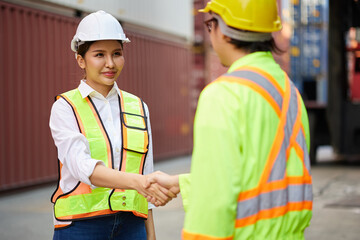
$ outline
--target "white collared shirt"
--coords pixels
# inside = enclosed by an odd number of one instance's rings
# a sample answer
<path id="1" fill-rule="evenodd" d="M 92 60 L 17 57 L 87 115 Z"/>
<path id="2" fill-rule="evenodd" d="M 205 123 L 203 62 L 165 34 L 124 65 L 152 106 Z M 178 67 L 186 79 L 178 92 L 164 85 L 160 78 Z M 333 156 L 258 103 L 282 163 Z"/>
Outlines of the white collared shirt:
<path id="1" fill-rule="evenodd" d="M 85 136 L 81 134 L 75 117 L 71 107 L 64 99 L 60 98 L 53 104 L 50 117 L 50 124 L 51 133 L 58 151 L 58 158 L 63 165 L 61 173 L 61 178 L 59 186 L 64 193 L 73 189 L 79 181 L 87 184 L 95 188 L 91 183 L 89 178 L 92 174 L 97 163 L 104 164 L 101 160 L 91 158 L 89 144 Z M 114 158 L 114 168 L 119 169 L 121 155 L 122 137 L 120 122 L 120 112 L 118 96 L 120 96 L 120 91 L 115 81 L 113 87 L 108 94 L 106 98 L 102 95 L 93 89 L 83 80 L 82 80 L 78 88 L 83 98 L 90 96 L 98 112 L 110 139 Z M 147 116 L 149 136 L 149 149 L 145 160 L 144 171 L 144 175 L 153 172 L 153 158 L 152 139 L 148 107 L 144 104 L 145 112 Z M 155 207 L 149 203 L 149 208 Z"/>

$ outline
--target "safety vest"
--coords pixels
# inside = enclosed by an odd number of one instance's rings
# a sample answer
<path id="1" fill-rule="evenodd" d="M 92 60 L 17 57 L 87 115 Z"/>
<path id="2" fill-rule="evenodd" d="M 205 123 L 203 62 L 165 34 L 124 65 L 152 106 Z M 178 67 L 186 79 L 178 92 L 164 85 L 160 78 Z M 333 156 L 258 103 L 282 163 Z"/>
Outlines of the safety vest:
<path id="1" fill-rule="evenodd" d="M 62 221 L 77 220 L 89 218 L 96 216 L 107 215 L 115 213 L 119 211 L 132 211 L 134 215 L 147 218 L 148 208 L 147 200 L 135 190 L 113 189 L 100 187 L 93 189 L 88 185 L 79 181 L 74 189 L 65 193 L 58 186 L 51 199 L 54 204 L 54 215 L 57 220 Z M 143 103 L 141 99 L 131 94 L 124 91 L 120 91 L 121 95 L 119 98 L 122 132 L 122 145 L 120 167 L 120 171 L 132 173 L 143 174 L 144 163 L 148 149 L 148 138 L 147 117 L 145 114 Z M 108 168 L 114 168 L 112 148 L 110 140 L 95 106 L 90 97 L 83 98 L 78 89 L 74 89 L 58 96 L 57 99 L 63 98 L 72 108 L 78 124 L 79 130 L 87 139 L 90 147 L 91 157 L 102 161 Z M 61 180 L 61 171 L 62 165 L 59 160 L 59 176 Z"/>
<path id="2" fill-rule="evenodd" d="M 233 63 L 228 73 L 221 76 L 203 90 L 200 96 L 194 123 L 194 146 L 190 175 L 179 175 L 179 183 L 186 213 L 182 239 L 215 240 L 246 240 L 255 239 L 278 240 L 304 240 L 304 231 L 309 224 L 312 216 L 312 184 L 308 151 L 309 141 L 307 113 L 300 95 L 285 73 L 274 60 L 271 52 L 255 52 L 241 58 Z"/>
<path id="3" fill-rule="evenodd" d="M 286 75 L 285 86 L 284 92 L 278 83 L 273 77 L 262 70 L 254 67 L 242 67 L 221 77 L 217 81 L 233 82 L 244 85 L 250 88 L 261 95 L 271 106 L 274 110 L 279 118 L 279 123 L 277 127 L 277 134 L 275 137 L 259 182 L 255 188 L 239 192 L 235 228 L 241 228 L 252 225 L 255 225 L 258 221 L 280 217 L 290 212 L 296 212 L 304 210 L 312 210 L 312 179 L 310 173 L 310 162 L 305 139 L 305 135 L 301 119 L 301 97 L 298 91 Z M 292 164 L 288 162 L 291 151 L 295 151 L 297 156 L 301 159 L 303 166 L 303 175 L 291 176 L 287 170 L 288 165 Z"/>

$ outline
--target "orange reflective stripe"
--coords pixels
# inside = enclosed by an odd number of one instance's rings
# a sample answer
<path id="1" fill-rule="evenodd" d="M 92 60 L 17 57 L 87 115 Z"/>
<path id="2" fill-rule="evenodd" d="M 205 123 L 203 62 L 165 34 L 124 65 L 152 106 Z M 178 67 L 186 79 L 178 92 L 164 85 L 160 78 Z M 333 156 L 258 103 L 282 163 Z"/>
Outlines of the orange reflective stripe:
<path id="1" fill-rule="evenodd" d="M 300 130 L 302 124 L 301 121 L 301 115 L 302 113 L 300 105 L 301 106 L 299 95 L 297 99 L 298 100 L 297 103 L 299 107 L 298 108 L 297 116 L 295 121 L 292 134 L 289 141 L 289 145 L 287 149 L 286 150 L 286 159 L 288 159 L 290 152 L 291 148 L 294 147 L 294 146 L 296 142 L 296 138 Z M 301 148 L 301 150 L 302 154 L 298 156 L 302 157 L 303 156 L 303 152 Z M 294 149 L 298 151 L 296 152 L 299 153 L 298 149 Z"/>
<path id="2" fill-rule="evenodd" d="M 145 154 L 143 154 L 141 160 L 139 171 L 139 174 L 142 174 L 143 172 L 143 167 L 145 159 Z"/>
<path id="3" fill-rule="evenodd" d="M 81 194 L 88 194 L 92 192 L 91 187 L 88 185 L 84 183 L 80 182 L 80 183 L 76 189 L 69 194 L 68 194 L 65 196 L 60 198 L 66 198 L 70 196 L 73 196 Z"/>
<path id="4" fill-rule="evenodd" d="M 191 233 L 183 229 L 182 234 L 182 239 L 185 240 L 232 240 L 233 238 L 233 236 L 225 237 L 215 237 L 202 234 Z"/>
<path id="5" fill-rule="evenodd" d="M 64 220 L 71 221 L 73 219 L 80 219 L 93 217 L 98 216 L 106 215 L 115 213 L 120 211 L 113 211 L 109 209 L 104 209 L 106 210 L 94 211 L 94 212 L 78 214 L 70 215 L 62 217 L 57 217 L 58 220 Z"/>
<path id="6" fill-rule="evenodd" d="M 76 116 L 76 119 L 79 125 L 81 133 L 86 137 L 85 130 L 84 131 L 84 126 L 81 119 L 76 107 L 68 97 L 63 94 L 64 95 L 59 95 L 62 97 L 70 104 Z M 56 97 L 59 98 L 59 97 L 60 96 Z"/>
<path id="7" fill-rule="evenodd" d="M 294 148 L 295 151 L 298 156 L 302 159 L 303 159 L 304 153 L 303 149 L 301 148 L 297 142 L 295 142 L 291 147 Z M 290 151 L 290 146 L 289 145 L 289 149 Z"/>
<path id="8" fill-rule="evenodd" d="M 143 152 L 146 152 L 147 151 L 148 141 L 149 141 L 148 138 L 148 133 L 146 130 L 146 133 L 144 135 L 144 143 Z M 143 107 L 141 107 L 140 110 L 142 116 L 146 116 L 145 115 Z M 147 129 L 147 123 L 145 118 L 142 118 L 144 125 Z M 143 163 L 145 162 L 143 162 L 145 158 L 143 156 L 141 166 L 140 170 L 141 168 L 142 170 Z M 142 104 L 140 97 L 138 100 L 139 102 L 139 106 L 142 106 Z"/>
<path id="9" fill-rule="evenodd" d="M 60 224 L 54 225 L 54 228 L 57 229 L 66 227 L 71 225 L 71 223 L 67 224 Z"/>
<path id="10" fill-rule="evenodd" d="M 113 168 L 112 163 L 112 151 L 110 145 L 109 139 L 102 124 L 98 114 L 89 98 L 87 96 L 86 100 L 90 108 L 93 113 L 95 118 L 102 133 L 104 137 L 106 143 L 106 147 L 108 156 L 108 167 Z"/>
<path id="11" fill-rule="evenodd" d="M 79 214 L 71 215 L 63 217 L 59 217 L 56 219 L 60 220 L 64 220 L 69 221 L 77 219 L 87 219 L 92 217 L 108 215 L 116 213 L 120 211 L 113 211 L 109 209 L 104 209 L 106 210 L 95 211 L 95 212 Z M 144 218 L 147 218 L 147 215 L 133 210 L 121 210 L 122 213 L 123 212 L 131 212 L 136 216 Z M 58 225 L 58 226 L 62 226 L 62 225 Z M 66 225 L 64 225 L 64 226 L 68 226 Z"/>
<path id="12" fill-rule="evenodd" d="M 147 219 L 148 215 L 146 214 L 141 213 L 136 211 L 128 211 L 131 212 L 136 216 L 141 217 Z"/>
<path id="13" fill-rule="evenodd" d="M 222 76 L 222 77 L 216 80 L 215 82 L 223 82 L 221 81 L 229 82 L 233 82 L 241 84 L 249 87 L 260 94 L 262 96 L 263 96 L 272 107 L 275 111 L 278 116 L 280 117 L 281 113 L 281 111 L 277 103 L 276 102 L 268 92 L 261 86 L 247 79 L 237 78 L 239 77 Z"/>
<path id="14" fill-rule="evenodd" d="M 127 152 L 124 148 L 123 153 L 122 159 L 123 159 L 120 171 L 126 172 L 126 161 L 123 160 L 126 159 Z"/>
<path id="15" fill-rule="evenodd" d="M 127 129 L 124 125 L 123 123 L 122 126 L 123 142 L 123 148 L 127 149 L 128 145 L 127 140 L 128 139 L 127 134 Z M 125 108 L 124 103 L 124 99 L 122 91 L 120 91 L 120 94 L 121 98 L 120 96 L 121 111 L 124 111 Z M 122 114 L 123 120 L 124 118 L 124 123 L 128 122 L 126 120 L 126 114 Z M 121 171 L 125 171 L 125 166 L 124 169 L 122 165 L 121 170 Z M 123 157 L 123 159 L 127 159 L 125 158 Z M 125 149 L 124 152 L 126 152 Z M 123 164 L 124 166 L 124 163 Z"/>
<path id="16" fill-rule="evenodd" d="M 265 78 L 269 80 L 278 91 L 281 95 L 282 96 L 284 96 L 284 91 L 276 80 L 270 74 L 259 68 L 250 66 L 245 66 L 247 67 L 241 67 L 235 70 L 238 71 L 243 70 L 247 71 L 251 71 L 263 76 Z"/>
<path id="17" fill-rule="evenodd" d="M 265 166 L 263 174 L 258 186 L 259 187 L 265 184 L 266 184 L 267 181 L 269 177 L 277 156 L 278 155 L 285 135 L 284 130 L 287 118 L 287 114 L 289 106 L 291 94 L 290 87 L 290 82 L 287 77 L 285 83 L 285 93 L 283 105 L 282 109 L 282 113 L 280 119 L 277 130 L 277 134 L 274 141 L 269 155 L 268 160 Z"/>
<path id="18" fill-rule="evenodd" d="M 305 175 L 307 176 L 292 177 L 288 177 L 287 180 L 289 186 L 289 184 L 292 185 L 309 184 L 312 184 L 312 179 L 310 175 Z"/>
<path id="19" fill-rule="evenodd" d="M 243 227 L 254 224 L 258 221 L 260 220 L 264 220 L 279 217 L 284 215 L 288 212 L 291 211 L 312 210 L 312 201 L 304 201 L 302 202 L 289 202 L 287 205 L 259 211 L 258 214 L 250 216 L 245 218 L 239 219 L 236 220 L 235 227 Z"/>
<path id="20" fill-rule="evenodd" d="M 307 184 L 311 183 L 311 177 L 309 174 L 310 178 L 302 177 L 304 176 L 298 177 L 289 177 L 287 176 L 283 179 L 274 181 L 267 183 L 263 186 L 261 188 L 255 188 L 251 190 L 241 193 L 238 197 L 238 201 L 241 201 L 249 199 L 255 197 L 261 193 L 271 192 L 272 191 L 277 190 L 284 189 L 290 184 L 300 184 L 307 183 Z"/>

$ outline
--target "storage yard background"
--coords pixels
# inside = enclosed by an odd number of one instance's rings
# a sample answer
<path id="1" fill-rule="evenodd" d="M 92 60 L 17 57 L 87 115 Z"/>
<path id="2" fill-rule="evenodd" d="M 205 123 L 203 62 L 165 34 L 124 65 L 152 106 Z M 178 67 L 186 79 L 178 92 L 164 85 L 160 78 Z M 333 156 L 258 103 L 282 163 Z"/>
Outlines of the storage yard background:
<path id="1" fill-rule="evenodd" d="M 16 4 L 0 1 L 0 78 L 2 85 L 0 89 L 1 112 L 0 125 L 1 139 L 0 148 L 0 191 L 54 181 L 58 177 L 56 148 L 51 137 L 48 125 L 50 111 L 56 95 L 77 87 L 82 76 L 70 47 L 70 42 L 82 15 L 87 13 L 64 6 L 49 4 L 45 2 L 20 1 Z M 192 67 L 193 55 L 190 42 L 191 37 L 184 27 L 177 32 L 164 32 L 132 23 L 128 22 L 121 22 L 131 43 L 125 45 L 125 66 L 118 81 L 120 88 L 140 96 L 149 105 L 153 136 L 155 161 L 159 161 L 167 157 L 189 154 L 192 148 L 192 128 L 194 111 L 198 93 L 197 88 L 194 84 Z M 183 10 L 186 1 L 179 7 L 175 0 L 169 9 L 176 9 L 181 14 L 192 11 L 192 7 Z M 80 7 L 85 4 L 90 12 L 100 8 L 96 3 L 88 5 L 84 2 Z M 192 24 L 190 14 L 186 14 L 189 20 L 187 24 Z M 150 14 L 159 17 L 159 12 L 155 11 Z M 143 17 L 144 22 L 150 18 L 149 14 Z M 108 1 L 117 6 L 117 1 Z M 112 7 L 108 2 L 107 9 Z M 70 16 L 76 14 L 80 17 Z M 156 25 L 160 27 L 159 20 Z"/>
<path id="2" fill-rule="evenodd" d="M 84 0 L 0 0 L 0 79 L 2 86 L 0 90 L 0 192 L 55 181 L 58 177 L 56 148 L 53 143 L 48 125 L 50 112 L 55 95 L 77 87 L 83 74 L 77 66 L 69 44 L 82 17 L 91 12 L 102 9 L 111 13 L 120 21 L 131 43 L 125 45 L 125 66 L 118 81 L 119 87 L 139 96 L 149 105 L 153 136 L 155 162 L 191 154 L 193 120 L 199 95 L 204 86 L 226 71 L 221 65 L 210 45 L 209 38 L 203 23 L 205 15 L 197 14 L 197 10 L 205 6 L 206 0 L 136 0 L 110 0 L 104 1 Z M 356 43 L 348 47 L 350 63 L 341 62 L 344 73 L 330 75 L 340 77 L 334 81 L 329 82 L 328 47 L 346 59 L 345 48 L 331 47 L 329 27 L 329 0 L 308 0 L 300 1 L 278 0 L 279 11 L 283 20 L 283 30 L 274 34 L 277 44 L 286 52 L 275 56 L 276 60 L 291 77 L 303 95 L 309 112 L 312 148 L 311 159 L 315 160 L 317 147 L 325 144 L 329 145 L 335 142 L 334 149 L 344 153 L 360 155 L 360 124 L 359 108 L 360 90 L 360 73 L 359 28 L 350 28 L 353 38 L 343 39 L 343 43 L 349 40 Z M 325 115 L 328 106 L 336 106 L 331 118 L 336 123 L 330 139 L 328 125 Z M 333 84 L 332 91 L 342 91 L 343 95 L 333 94 L 332 100 L 339 103 L 328 105 L 328 86 L 336 81 L 341 82 L 341 89 Z M 354 9 L 338 3 L 333 9 Z M 352 72 L 346 73 L 347 67 Z"/>

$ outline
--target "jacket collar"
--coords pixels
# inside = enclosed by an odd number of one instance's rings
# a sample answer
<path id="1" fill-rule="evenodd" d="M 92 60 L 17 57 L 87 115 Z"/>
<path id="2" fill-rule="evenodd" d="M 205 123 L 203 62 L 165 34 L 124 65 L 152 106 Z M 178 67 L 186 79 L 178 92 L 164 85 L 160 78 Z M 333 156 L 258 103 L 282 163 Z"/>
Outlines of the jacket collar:
<path id="1" fill-rule="evenodd" d="M 270 60 L 268 59 L 273 59 L 272 53 L 271 52 L 267 52 L 261 51 L 262 52 L 257 52 L 251 53 L 237 60 L 229 67 L 228 72 L 229 73 L 234 71 L 239 68 L 244 66 L 259 65 L 259 62 L 266 61 Z"/>

